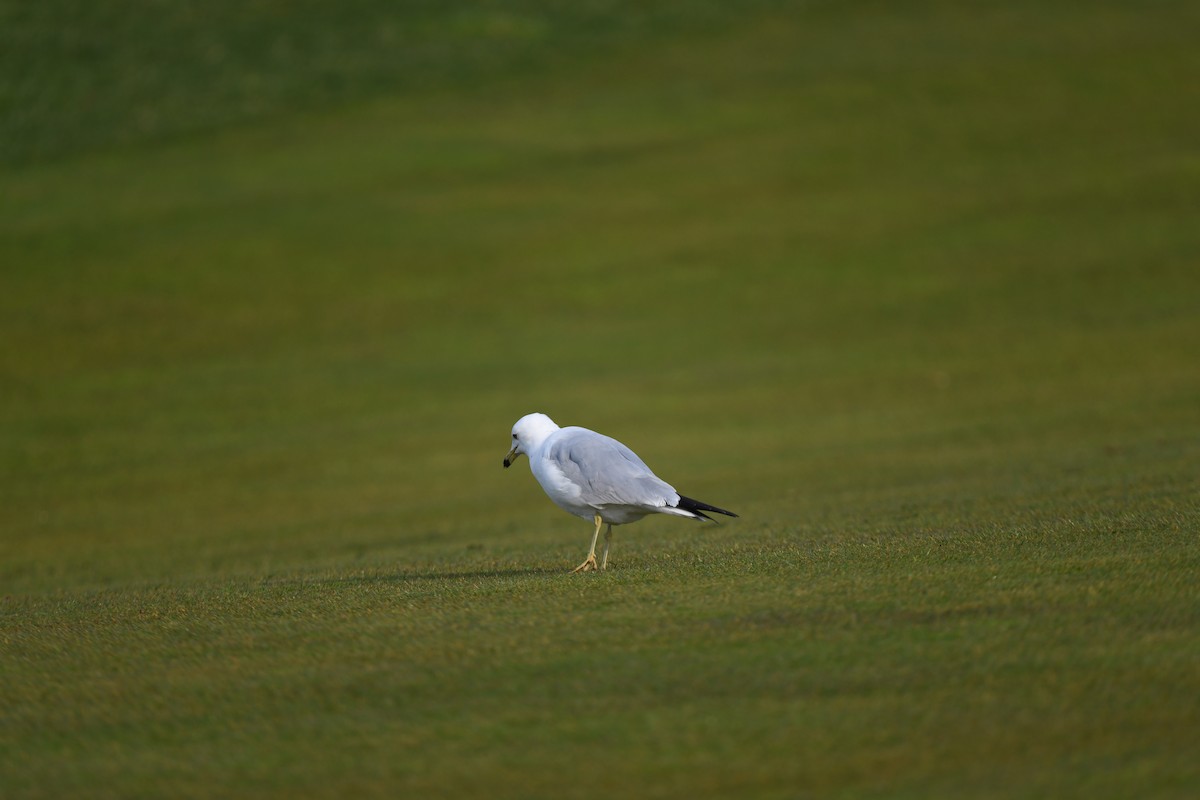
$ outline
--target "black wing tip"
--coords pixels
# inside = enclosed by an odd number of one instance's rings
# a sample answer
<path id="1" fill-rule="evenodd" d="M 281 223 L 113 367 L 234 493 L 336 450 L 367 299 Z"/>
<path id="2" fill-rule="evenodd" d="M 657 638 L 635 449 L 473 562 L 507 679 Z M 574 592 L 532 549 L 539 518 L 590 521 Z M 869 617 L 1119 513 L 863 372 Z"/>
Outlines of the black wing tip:
<path id="1" fill-rule="evenodd" d="M 716 522 L 713 519 L 703 512 L 708 511 L 736 518 L 740 515 L 733 512 L 695 500 L 681 495 L 676 507 L 682 510 L 687 511 L 702 519 Z"/>

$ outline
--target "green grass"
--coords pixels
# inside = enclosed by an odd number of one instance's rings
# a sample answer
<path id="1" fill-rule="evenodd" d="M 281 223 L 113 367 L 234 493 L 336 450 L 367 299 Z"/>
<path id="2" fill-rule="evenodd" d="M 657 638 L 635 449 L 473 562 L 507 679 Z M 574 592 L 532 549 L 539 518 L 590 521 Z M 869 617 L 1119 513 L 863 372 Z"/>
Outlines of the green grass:
<path id="1" fill-rule="evenodd" d="M 712 31 L 746 14 L 790 4 L 776 0 L 745 0 L 735 9 L 714 0 L 643 3 L 615 0 L 563 4 L 537 0 L 461 0 L 451 5 L 427 0 L 345 0 L 336 4 L 310 0 L 282 3 L 214 0 L 205 3 L 122 0 L 100 4 L 68 0 L 39 3 L 2 1 L 0 13 L 0 162 L 43 161 L 101 146 L 135 146 L 147 140 L 186 136 L 308 109 L 339 107 L 376 97 L 457 87 L 478 87 L 479 82 L 561 68 L 589 55 L 624 48 L 654 45 L 664 33 Z"/>
<path id="2" fill-rule="evenodd" d="M 0 173 L 0 796 L 16 798 L 80 796 L 1192 797 L 1200 788 L 1200 324 L 1200 172 L 1194 4 L 761 3 L 746 11 L 662 2 L 636 14 L 622 4 L 347 7 L 345 13 L 255 5 L 122 16 L 110 27 L 65 2 L 0 11 L 6 56 L 0 71 L 4 157 Z M 573 576 L 591 529 L 550 505 L 525 469 L 501 470 L 510 424 L 535 409 L 621 437 L 680 490 L 743 515 L 718 527 L 661 518 L 618 529 L 607 574 Z M 67 44 L 109 33 L 85 74 Z M 428 48 L 391 48 L 379 19 Z M 204 42 L 231 56 L 208 63 L 190 56 Z"/>

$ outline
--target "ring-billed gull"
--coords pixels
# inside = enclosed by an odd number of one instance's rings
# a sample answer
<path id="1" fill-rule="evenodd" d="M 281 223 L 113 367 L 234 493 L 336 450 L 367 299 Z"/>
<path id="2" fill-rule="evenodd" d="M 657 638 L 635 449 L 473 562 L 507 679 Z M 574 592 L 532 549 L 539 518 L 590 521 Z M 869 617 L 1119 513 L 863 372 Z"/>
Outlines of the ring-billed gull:
<path id="1" fill-rule="evenodd" d="M 612 536 L 612 526 L 633 522 L 651 513 L 660 513 L 711 521 L 705 511 L 736 517 L 735 513 L 680 495 L 673 487 L 657 477 L 635 453 L 619 441 L 582 427 L 559 428 L 546 414 L 534 413 L 523 417 L 512 427 L 512 446 L 503 462 L 506 469 L 522 454 L 528 455 L 532 473 L 551 500 L 567 512 L 593 522 L 595 529 L 588 558 L 573 571 L 605 570 Z M 607 523 L 603 554 L 598 567 L 595 552 L 600 530 Z"/>

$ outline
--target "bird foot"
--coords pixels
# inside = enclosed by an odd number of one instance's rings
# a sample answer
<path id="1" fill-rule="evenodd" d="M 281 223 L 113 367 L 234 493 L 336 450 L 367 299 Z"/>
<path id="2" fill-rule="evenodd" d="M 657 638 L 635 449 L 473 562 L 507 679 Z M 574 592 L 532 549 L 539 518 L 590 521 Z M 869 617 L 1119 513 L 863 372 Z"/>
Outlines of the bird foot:
<path id="1" fill-rule="evenodd" d="M 586 560 L 572 571 L 574 573 L 593 571 L 597 571 L 600 569 L 597 564 L 595 553 L 593 551 Z"/>

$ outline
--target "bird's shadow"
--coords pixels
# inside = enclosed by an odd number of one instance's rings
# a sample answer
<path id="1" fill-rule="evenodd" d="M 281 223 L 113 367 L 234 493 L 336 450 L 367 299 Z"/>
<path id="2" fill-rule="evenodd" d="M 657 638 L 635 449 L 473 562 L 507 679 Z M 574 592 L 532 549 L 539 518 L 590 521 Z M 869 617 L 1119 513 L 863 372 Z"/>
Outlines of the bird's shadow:
<path id="1" fill-rule="evenodd" d="M 475 570 L 404 570 L 393 572 L 380 572 L 376 574 L 341 578 L 338 582 L 351 583 L 394 583 L 401 584 L 428 581 L 461 580 L 485 580 L 490 579 L 540 577 L 571 574 L 569 569 L 547 568 L 523 568 Z"/>

